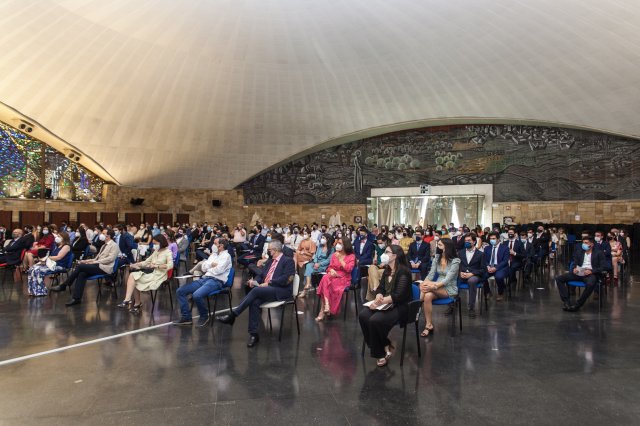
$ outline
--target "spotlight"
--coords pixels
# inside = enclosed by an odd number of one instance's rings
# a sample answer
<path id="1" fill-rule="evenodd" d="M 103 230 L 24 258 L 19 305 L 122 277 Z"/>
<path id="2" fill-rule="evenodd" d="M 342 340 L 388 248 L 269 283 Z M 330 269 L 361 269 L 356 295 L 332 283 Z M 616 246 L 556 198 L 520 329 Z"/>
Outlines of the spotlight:
<path id="1" fill-rule="evenodd" d="M 28 133 L 31 133 L 33 129 L 31 127 L 27 127 L 26 130 Z"/>
<path id="2" fill-rule="evenodd" d="M 23 130 L 27 127 L 26 124 L 22 123 L 19 125 L 19 129 L 22 130 Z"/>

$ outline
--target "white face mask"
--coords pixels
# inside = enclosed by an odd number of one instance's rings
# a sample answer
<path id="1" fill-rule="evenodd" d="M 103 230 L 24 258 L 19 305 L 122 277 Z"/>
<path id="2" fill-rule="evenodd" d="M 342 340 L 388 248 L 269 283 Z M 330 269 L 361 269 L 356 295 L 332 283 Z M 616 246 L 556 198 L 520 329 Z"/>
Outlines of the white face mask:
<path id="1" fill-rule="evenodd" d="M 105 241 L 106 240 L 106 236 L 104 234 L 100 234 L 99 236 L 99 240 L 101 241 Z"/>
<path id="2" fill-rule="evenodd" d="M 56 237 L 55 239 L 55 243 L 58 244 L 60 244 L 62 242 L 62 238 L 60 237 Z"/>
<path id="3" fill-rule="evenodd" d="M 41 232 L 45 235 L 49 234 L 49 230 L 46 229 Z"/>
<path id="4" fill-rule="evenodd" d="M 440 237 L 439 236 L 435 236 L 434 239 L 435 241 L 439 241 Z"/>
<path id="5" fill-rule="evenodd" d="M 327 241 L 326 239 L 322 238 L 320 241 L 320 243 L 322 246 L 326 245 Z"/>
<path id="6" fill-rule="evenodd" d="M 342 244 L 337 244 L 335 247 L 336 251 L 340 252 L 340 250 L 341 252 L 343 248 Z"/>
<path id="7" fill-rule="evenodd" d="M 387 265 L 389 262 L 390 261 L 389 256 L 387 253 L 383 253 L 380 257 L 380 264 L 383 265 Z"/>

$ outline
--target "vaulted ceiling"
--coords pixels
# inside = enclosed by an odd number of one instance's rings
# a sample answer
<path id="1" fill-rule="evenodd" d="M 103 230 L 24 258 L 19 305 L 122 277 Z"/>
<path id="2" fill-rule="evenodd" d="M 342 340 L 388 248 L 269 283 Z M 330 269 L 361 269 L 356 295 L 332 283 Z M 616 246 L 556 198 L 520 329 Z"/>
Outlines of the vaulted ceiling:
<path id="1" fill-rule="evenodd" d="M 636 0 L 78 0 L 3 0 L 0 5 L 0 101 L 37 123 L 97 162 L 118 182 L 129 186 L 227 189 L 288 158 L 337 138 L 382 132 L 400 126 L 480 119 L 492 121 L 531 120 L 584 127 L 640 137 L 640 3 Z"/>

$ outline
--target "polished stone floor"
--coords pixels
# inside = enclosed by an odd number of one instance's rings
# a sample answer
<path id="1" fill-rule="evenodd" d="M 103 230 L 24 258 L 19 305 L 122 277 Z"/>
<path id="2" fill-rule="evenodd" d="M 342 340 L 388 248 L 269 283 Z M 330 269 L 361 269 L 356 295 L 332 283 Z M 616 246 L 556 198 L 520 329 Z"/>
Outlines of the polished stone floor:
<path id="1" fill-rule="evenodd" d="M 435 335 L 421 340 L 422 357 L 418 359 L 414 335 L 409 333 L 404 367 L 399 367 L 399 351 L 386 368 L 377 368 L 373 359 L 360 356 L 361 335 L 351 303 L 346 322 L 340 317 L 319 325 L 313 320 L 313 297 L 299 305 L 300 338 L 288 310 L 282 342 L 277 342 L 278 315 L 274 315 L 274 334 L 264 331 L 259 346 L 247 349 L 246 313 L 231 327 L 216 322 L 211 328 L 178 328 L 165 324 L 172 319 L 166 292 L 162 294 L 154 318 L 150 318 L 147 295 L 144 315 L 137 317 L 117 309 L 107 290 L 99 304 L 95 303 L 96 287 L 89 284 L 83 305 L 65 309 L 66 293 L 38 299 L 26 298 L 24 284 L 9 279 L 0 286 L 0 362 L 105 337 L 97 342 L 0 366 L 0 424 L 155 424 L 312 424 L 335 425 L 444 424 L 550 424 L 637 424 L 640 413 L 640 327 L 640 275 L 635 269 L 625 284 L 611 290 L 601 313 L 593 300 L 578 313 L 563 312 L 552 280 L 516 290 L 510 301 L 490 302 L 489 311 L 473 320 L 463 316 L 463 331 L 452 336 L 442 307 L 435 307 Z M 240 300 L 239 278 L 235 280 L 234 305 Z M 401 342 L 401 329 L 392 330 L 392 341 Z M 115 338 L 108 337 L 149 327 L 156 327 Z"/>

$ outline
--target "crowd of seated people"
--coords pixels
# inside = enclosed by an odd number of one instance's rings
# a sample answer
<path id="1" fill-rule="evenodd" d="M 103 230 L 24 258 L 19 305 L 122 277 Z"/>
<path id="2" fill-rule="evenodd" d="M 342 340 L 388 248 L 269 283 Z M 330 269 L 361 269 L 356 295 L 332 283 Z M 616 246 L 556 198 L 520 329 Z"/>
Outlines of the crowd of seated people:
<path id="1" fill-rule="evenodd" d="M 0 264 L 12 265 L 27 271 L 27 294 L 38 297 L 48 294 L 47 277 L 63 271 L 71 256 L 77 263 L 66 280 L 49 290 L 61 291 L 72 285 L 73 294 L 66 306 L 81 304 L 86 278 L 97 275 L 111 276 L 117 258 L 120 265 L 129 265 L 125 274 L 126 294 L 118 306 L 139 314 L 141 307 L 140 292 L 155 290 L 167 280 L 168 272 L 182 261 L 189 262 L 188 251 L 194 250 L 195 266 L 191 271 L 198 279 L 181 287 L 178 294 L 181 316 L 178 325 L 192 324 L 191 309 L 186 301 L 191 296 L 200 313 L 198 325 L 203 327 L 209 319 L 203 298 L 216 288 L 224 288 L 232 264 L 243 268 L 243 281 L 246 298 L 221 321 L 230 324 L 249 307 L 249 347 L 258 344 L 259 306 L 264 302 L 291 298 L 293 277 L 297 273 L 301 280 L 299 298 L 315 291 L 320 307 L 316 321 L 321 322 L 339 313 L 344 290 L 359 286 L 360 278 L 368 278 L 362 295 L 373 307 L 392 302 L 399 310 L 383 313 L 364 311 L 360 319 L 365 339 L 378 363 L 384 365 L 395 349 L 386 336 L 397 315 L 401 315 L 407 304 L 406 273 L 418 287 L 426 321 L 422 336 L 429 336 L 434 331 L 431 306 L 434 300 L 458 296 L 458 284 L 468 284 L 468 318 L 475 318 L 476 291 L 482 287 L 487 298 L 503 301 L 506 284 L 514 285 L 521 276 L 525 284 L 531 282 L 533 274 L 555 257 L 561 257 L 569 269 L 555 278 L 563 310 L 578 311 L 601 283 L 617 284 L 623 266 L 628 264 L 631 241 L 625 229 L 583 231 L 572 248 L 569 236 L 562 227 L 525 225 L 496 227 L 440 226 L 359 226 L 311 224 L 256 224 L 248 228 L 241 222 L 231 229 L 225 223 L 181 224 L 146 223 L 114 226 L 101 223 L 91 227 L 81 224 L 72 229 L 64 222 L 59 228 L 54 224 L 28 225 L 10 232 L 0 225 Z M 573 288 L 566 284 L 571 281 L 583 282 L 587 288 L 573 304 L 570 300 Z M 492 295 L 489 278 L 495 281 L 497 294 Z M 444 315 L 453 313 L 451 306 Z"/>

